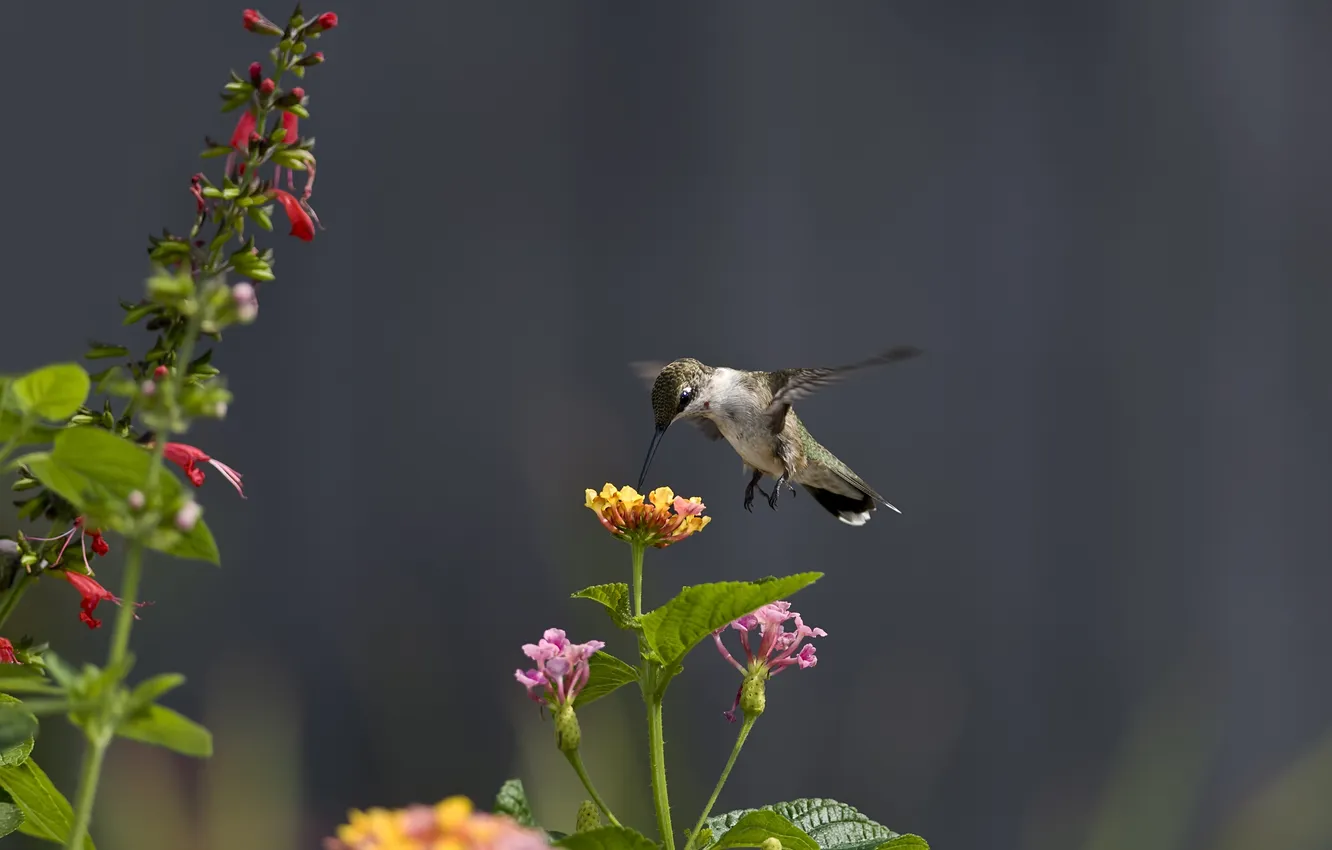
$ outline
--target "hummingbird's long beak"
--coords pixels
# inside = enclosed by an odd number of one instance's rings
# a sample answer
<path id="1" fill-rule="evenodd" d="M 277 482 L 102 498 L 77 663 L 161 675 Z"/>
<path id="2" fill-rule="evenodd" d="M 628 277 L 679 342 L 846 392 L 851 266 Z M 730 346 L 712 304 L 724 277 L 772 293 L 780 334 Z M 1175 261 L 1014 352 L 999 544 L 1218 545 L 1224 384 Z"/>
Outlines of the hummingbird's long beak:
<path id="1" fill-rule="evenodd" d="M 667 429 L 666 427 L 658 426 L 653 435 L 637 485 L 637 489 L 641 492 L 652 460 L 663 437 Z"/>

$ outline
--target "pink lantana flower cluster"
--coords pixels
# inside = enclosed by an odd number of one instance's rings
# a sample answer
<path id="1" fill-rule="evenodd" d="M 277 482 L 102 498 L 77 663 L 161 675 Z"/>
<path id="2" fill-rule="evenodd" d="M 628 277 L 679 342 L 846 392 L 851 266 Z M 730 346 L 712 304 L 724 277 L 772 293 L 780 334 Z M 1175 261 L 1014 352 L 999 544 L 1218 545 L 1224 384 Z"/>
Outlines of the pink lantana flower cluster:
<path id="1" fill-rule="evenodd" d="M 823 637 L 828 634 L 823 629 L 806 625 L 798 612 L 791 612 L 789 602 L 777 601 L 764 606 L 751 613 L 731 622 L 728 627 L 740 633 L 740 642 L 748 662 L 744 666 L 728 651 L 722 640 L 722 634 L 727 627 L 723 626 L 713 632 L 713 638 L 719 651 L 726 660 L 745 676 L 746 682 L 752 679 L 762 680 L 790 667 L 811 668 L 817 665 L 816 648 L 812 643 L 802 645 L 806 638 Z M 725 715 L 729 721 L 735 721 L 735 710 L 741 701 L 742 684 L 734 705 Z M 794 619 L 794 631 L 787 631 L 785 624 Z"/>
<path id="2" fill-rule="evenodd" d="M 553 628 L 546 630 L 538 644 L 524 644 L 523 651 L 537 665 L 534 669 L 514 671 L 516 680 L 527 688 L 529 697 L 538 702 L 549 701 L 558 706 L 570 705 L 588 681 L 590 674 L 588 662 L 592 655 L 604 647 L 605 642 L 594 640 L 580 644 L 570 643 L 564 630 Z"/>

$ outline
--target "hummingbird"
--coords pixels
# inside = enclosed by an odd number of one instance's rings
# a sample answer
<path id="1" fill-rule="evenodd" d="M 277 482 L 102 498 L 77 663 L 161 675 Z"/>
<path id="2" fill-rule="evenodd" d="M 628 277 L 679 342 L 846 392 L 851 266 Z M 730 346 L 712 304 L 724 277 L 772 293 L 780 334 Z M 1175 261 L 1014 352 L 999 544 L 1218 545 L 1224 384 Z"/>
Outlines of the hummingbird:
<path id="1" fill-rule="evenodd" d="M 666 364 L 639 361 L 630 365 L 650 387 L 655 429 L 637 486 L 642 488 L 655 453 L 667 429 L 676 421 L 688 421 L 712 441 L 724 438 L 739 455 L 752 476 L 745 489 L 744 508 L 752 513 L 755 489 L 764 495 L 775 512 L 782 486 L 795 493 L 792 482 L 801 484 L 823 508 L 848 525 L 864 526 L 879 503 L 901 513 L 811 435 L 792 410 L 793 403 L 857 370 L 913 358 L 923 352 L 912 346 L 898 346 L 866 360 L 838 367 L 751 371 L 707 365 L 693 358 L 682 358 Z M 757 486 L 765 474 L 776 480 L 771 495 Z"/>

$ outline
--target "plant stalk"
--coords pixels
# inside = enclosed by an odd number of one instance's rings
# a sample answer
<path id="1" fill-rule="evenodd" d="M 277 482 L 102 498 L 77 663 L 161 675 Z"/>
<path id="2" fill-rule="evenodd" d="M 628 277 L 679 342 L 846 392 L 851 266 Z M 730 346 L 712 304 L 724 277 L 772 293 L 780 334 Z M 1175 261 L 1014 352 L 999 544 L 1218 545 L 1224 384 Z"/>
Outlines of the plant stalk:
<path id="1" fill-rule="evenodd" d="M 695 845 L 699 832 L 703 827 L 725 784 L 749 733 L 758 716 L 746 715 L 734 746 L 716 785 L 699 818 L 683 850 L 688 850 Z"/>
<path id="2" fill-rule="evenodd" d="M 664 736 L 662 712 L 662 695 L 658 693 L 646 694 L 648 702 L 648 716 L 650 747 L 651 785 L 658 828 L 665 850 L 674 850 L 674 840 L 667 787 L 664 754 Z"/>
<path id="3" fill-rule="evenodd" d="M 574 750 L 565 754 L 568 760 L 594 803 L 606 817 L 612 825 L 619 827 L 621 824 L 601 798 L 586 771 L 578 751 Z"/>

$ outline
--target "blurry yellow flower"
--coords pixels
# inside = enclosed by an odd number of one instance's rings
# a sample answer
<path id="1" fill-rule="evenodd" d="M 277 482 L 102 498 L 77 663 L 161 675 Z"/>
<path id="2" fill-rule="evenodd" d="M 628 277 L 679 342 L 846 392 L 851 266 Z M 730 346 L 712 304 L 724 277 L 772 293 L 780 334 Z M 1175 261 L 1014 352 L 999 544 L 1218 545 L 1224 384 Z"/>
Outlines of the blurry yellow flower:
<path id="1" fill-rule="evenodd" d="M 594 511 L 604 527 L 616 536 L 631 542 L 662 548 L 682 540 L 706 527 L 712 518 L 700 516 L 705 507 L 699 496 L 686 499 L 678 496 L 668 487 L 660 487 L 650 492 L 646 500 L 631 487 L 616 488 L 608 482 L 598 494 L 590 489 L 586 490 L 585 506 Z"/>
<path id="2" fill-rule="evenodd" d="M 337 838 L 325 838 L 324 850 L 549 850 L 543 833 L 522 827 L 506 816 L 474 812 L 471 800 L 455 795 L 433 806 L 415 805 L 396 810 L 377 808 L 349 812 L 348 823 L 339 827 Z"/>

